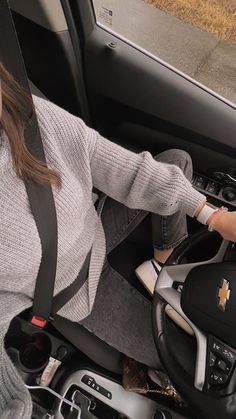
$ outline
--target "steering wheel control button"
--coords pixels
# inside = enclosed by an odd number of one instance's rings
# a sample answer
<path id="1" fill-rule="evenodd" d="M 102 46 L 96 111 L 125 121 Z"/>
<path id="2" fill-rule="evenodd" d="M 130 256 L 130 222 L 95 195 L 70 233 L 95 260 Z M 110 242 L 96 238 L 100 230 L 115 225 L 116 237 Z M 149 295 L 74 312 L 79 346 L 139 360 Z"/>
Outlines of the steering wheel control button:
<path id="1" fill-rule="evenodd" d="M 112 393 L 96 383 L 95 379 L 86 374 L 82 377 L 81 381 L 88 386 L 110 400 L 112 399 Z"/>
<path id="2" fill-rule="evenodd" d="M 223 356 L 229 360 L 230 362 L 234 362 L 236 357 L 234 353 L 226 348 L 224 348 L 223 351 Z"/>
<path id="3" fill-rule="evenodd" d="M 209 359 L 209 367 L 214 367 L 216 362 L 216 357 L 211 351 Z"/>
<path id="4" fill-rule="evenodd" d="M 217 341 L 213 340 L 211 344 L 211 348 L 210 349 L 215 353 L 219 355 L 234 364 L 236 357 L 235 353 L 230 350 L 229 348 L 222 344 Z"/>
<path id="5" fill-rule="evenodd" d="M 225 384 L 228 378 L 228 376 L 219 372 L 215 371 L 210 376 L 209 384 L 210 383 L 212 385 L 221 385 Z"/>
<path id="6" fill-rule="evenodd" d="M 209 335 L 208 340 L 208 356 L 206 378 L 206 382 L 210 391 L 214 390 L 219 391 L 225 391 L 229 381 L 235 365 L 236 357 L 236 353 L 227 345 L 215 338 Z"/>
<path id="7" fill-rule="evenodd" d="M 215 195 L 218 195 L 220 188 L 218 184 L 212 181 L 209 181 L 205 189 L 208 192 Z"/>
<path id="8" fill-rule="evenodd" d="M 223 347 L 221 344 L 216 341 L 213 341 L 212 344 L 212 350 L 216 353 L 220 355 L 224 354 L 223 353 L 224 348 Z"/>
<path id="9" fill-rule="evenodd" d="M 229 373 L 230 371 L 230 367 L 226 362 L 221 359 L 218 359 L 216 365 L 217 368 L 223 372 Z"/>

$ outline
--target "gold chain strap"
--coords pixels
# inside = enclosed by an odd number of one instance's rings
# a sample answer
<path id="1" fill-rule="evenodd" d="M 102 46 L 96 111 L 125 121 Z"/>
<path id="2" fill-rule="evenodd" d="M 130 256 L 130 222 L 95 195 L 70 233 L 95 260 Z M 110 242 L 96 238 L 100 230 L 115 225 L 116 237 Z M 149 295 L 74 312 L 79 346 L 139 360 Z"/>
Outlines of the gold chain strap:
<path id="1" fill-rule="evenodd" d="M 141 394 L 154 393 L 159 394 L 166 395 L 166 396 L 174 398 L 177 402 L 181 402 L 182 400 L 180 396 L 174 387 L 170 385 L 168 385 L 163 389 L 160 390 L 156 389 L 150 389 L 148 385 L 146 389 L 134 388 L 129 388 L 128 391 L 132 391 Z"/>

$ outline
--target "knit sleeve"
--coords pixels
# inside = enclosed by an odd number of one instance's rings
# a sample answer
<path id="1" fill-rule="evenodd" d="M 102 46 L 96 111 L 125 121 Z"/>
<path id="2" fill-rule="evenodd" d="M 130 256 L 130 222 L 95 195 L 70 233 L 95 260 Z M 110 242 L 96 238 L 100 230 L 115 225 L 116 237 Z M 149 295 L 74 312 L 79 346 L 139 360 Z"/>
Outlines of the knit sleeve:
<path id="1" fill-rule="evenodd" d="M 40 125 L 44 132 L 49 132 L 51 127 L 63 146 L 63 151 L 68 157 L 75 170 L 81 173 L 81 164 L 86 161 L 88 169 L 91 173 L 93 184 L 96 188 L 102 191 L 109 196 L 131 208 L 141 209 L 164 215 L 170 215 L 180 210 L 192 217 L 196 210 L 205 197 L 193 188 L 179 167 L 172 165 L 155 161 L 149 152 L 145 152 L 138 154 L 132 152 L 106 139 L 94 130 L 88 127 L 79 119 L 53 104 L 38 98 L 34 98 L 40 121 Z"/>
<path id="2" fill-rule="evenodd" d="M 107 140 L 91 129 L 88 134 L 92 139 L 95 144 L 91 162 L 91 167 L 94 186 L 113 198 L 131 208 L 141 209 L 164 215 L 170 215 L 174 213 L 178 210 L 181 210 L 189 216 L 193 217 L 196 210 L 205 197 L 192 187 L 191 183 L 187 180 L 180 168 L 174 165 L 156 161 L 149 152 L 144 152 L 137 154 Z"/>
<path id="3" fill-rule="evenodd" d="M 4 292 L 0 292 L 0 419 L 30 419 L 32 412 L 32 404 L 31 397 L 16 369 L 6 352 L 4 344 L 4 340 L 11 320 L 17 312 L 22 311 L 28 305 L 24 296 L 17 295 L 13 293 Z"/>
<path id="4" fill-rule="evenodd" d="M 33 100 L 44 147 L 49 155 L 56 151 L 60 151 L 61 155 L 60 157 L 74 166 L 75 169 L 79 169 L 81 163 L 89 163 L 94 150 L 95 144 L 93 136 L 92 134 L 89 138 L 89 129 L 83 121 L 78 117 L 71 114 L 65 110 L 51 102 L 33 95 Z"/>

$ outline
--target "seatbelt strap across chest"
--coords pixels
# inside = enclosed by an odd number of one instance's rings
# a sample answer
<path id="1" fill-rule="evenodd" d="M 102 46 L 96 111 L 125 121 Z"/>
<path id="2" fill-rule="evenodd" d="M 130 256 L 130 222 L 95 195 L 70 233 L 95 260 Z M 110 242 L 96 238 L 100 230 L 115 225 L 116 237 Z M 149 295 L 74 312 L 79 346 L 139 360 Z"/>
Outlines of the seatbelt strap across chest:
<path id="1" fill-rule="evenodd" d="M 35 288 L 32 313 L 31 323 L 39 327 L 43 327 L 50 318 L 52 313 L 54 313 L 71 298 L 81 287 L 87 278 L 88 274 L 91 252 L 87 256 L 83 267 L 78 276 L 76 281 L 60 293 L 53 300 L 57 263 L 57 245 L 58 241 L 57 220 L 55 204 L 52 189 L 50 184 L 41 184 L 31 181 L 26 181 L 25 185 L 32 213 L 34 217 L 41 243 L 42 251 L 42 257 Z M 19 83 L 31 96 L 26 72 L 9 6 L 8 0 L 0 0 L 0 60 Z M 27 147 L 32 155 L 42 161 L 46 162 L 42 141 L 39 130 L 36 115 L 32 114 L 25 129 L 25 140 Z"/>

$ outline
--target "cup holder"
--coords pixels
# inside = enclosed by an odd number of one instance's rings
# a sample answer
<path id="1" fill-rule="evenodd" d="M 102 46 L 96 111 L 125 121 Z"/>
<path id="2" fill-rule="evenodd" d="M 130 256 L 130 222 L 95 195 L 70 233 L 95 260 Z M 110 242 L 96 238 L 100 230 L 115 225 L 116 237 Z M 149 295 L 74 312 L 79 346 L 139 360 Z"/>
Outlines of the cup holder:
<path id="1" fill-rule="evenodd" d="M 21 363 L 23 367 L 29 371 L 37 371 L 43 369 L 47 365 L 49 358 L 51 354 L 52 346 L 50 338 L 46 334 L 42 332 L 36 332 L 26 337 L 24 342 L 19 351 L 19 358 Z"/>

